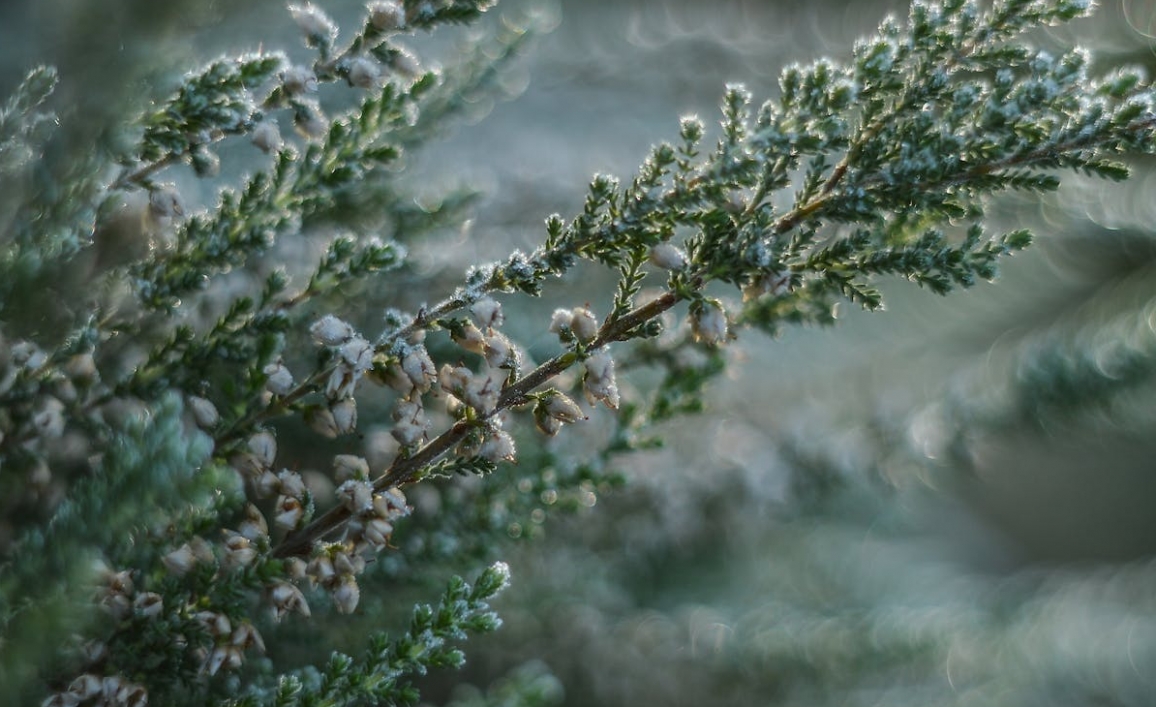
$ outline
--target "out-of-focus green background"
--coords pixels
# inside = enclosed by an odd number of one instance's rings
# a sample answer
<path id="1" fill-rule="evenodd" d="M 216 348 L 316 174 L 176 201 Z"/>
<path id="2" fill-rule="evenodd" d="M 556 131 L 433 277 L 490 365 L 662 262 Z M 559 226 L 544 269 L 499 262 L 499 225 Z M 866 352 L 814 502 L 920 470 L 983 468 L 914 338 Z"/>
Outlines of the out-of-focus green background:
<path id="1" fill-rule="evenodd" d="M 514 668 L 553 673 L 568 705 L 1156 705 L 1156 404 L 1156 173 L 1149 159 L 1126 184 L 1104 184 L 1070 174 L 1058 195 L 1011 196 L 994 207 L 992 229 L 1028 226 L 1038 234 L 1038 247 L 1006 264 L 1000 282 L 940 300 L 903 282 L 888 283 L 889 311 L 869 315 L 844 308 L 835 330 L 791 330 L 775 341 L 748 333 L 737 342 L 729 376 L 712 389 L 708 414 L 668 428 L 669 446 L 624 461 L 629 486 L 576 517 L 547 520 L 540 541 L 510 545 L 515 587 L 500 603 L 506 626 L 496 637 L 471 644 L 466 680 L 482 685 Z M 725 82 L 742 81 L 759 97 L 774 96 L 780 67 L 829 55 L 839 60 L 889 12 L 905 13 L 904 2 L 626 0 L 568 0 L 537 5 L 561 22 L 506 81 L 522 95 L 486 110 L 412 165 L 424 179 L 481 184 L 487 193 L 467 236 L 437 266 L 460 269 L 539 242 L 543 216 L 578 212 L 589 176 L 598 171 L 629 177 L 651 143 L 675 136 L 678 116 L 694 112 L 710 121 Z M 283 4 L 261 0 L 198 2 L 46 0 L 0 6 L 0 95 L 34 62 L 54 62 L 62 74 L 63 119 L 79 145 L 173 84 L 182 69 L 226 51 L 282 46 L 305 58 Z M 1094 18 L 1036 36 L 1059 49 L 1079 42 L 1093 49 L 1104 71 L 1125 62 L 1156 66 L 1156 2 L 1106 2 Z M 607 303 L 600 290 L 567 280 L 547 307 Z M 319 3 L 340 22 L 353 23 L 361 5 L 344 1 Z M 431 683 L 430 700 L 472 695 L 450 679 Z M 439 52 L 453 51 L 449 34 L 434 42 Z"/>

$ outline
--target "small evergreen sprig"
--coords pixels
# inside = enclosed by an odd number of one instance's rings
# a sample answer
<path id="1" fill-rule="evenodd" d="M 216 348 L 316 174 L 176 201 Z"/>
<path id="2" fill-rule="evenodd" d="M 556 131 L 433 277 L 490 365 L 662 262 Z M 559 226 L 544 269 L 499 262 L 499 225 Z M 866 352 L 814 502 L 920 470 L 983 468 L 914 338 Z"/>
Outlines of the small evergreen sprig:
<path id="1" fill-rule="evenodd" d="M 187 76 L 173 98 L 138 118 L 138 145 L 120 155 L 115 174 L 52 225 L 96 213 L 95 239 L 53 249 L 23 236 L 42 222 L 34 208 L 20 211 L 0 262 L 0 281 L 36 253 L 64 267 L 85 250 L 97 250 L 90 289 L 65 336 L 6 340 L 0 348 L 0 471 L 6 507 L 21 531 L 8 548 L 0 626 L 20 641 L 45 626 L 43 646 L 68 645 L 46 670 L 7 652 L 0 667 L 19 699 L 51 691 L 44 704 L 141 704 L 149 698 L 175 704 L 349 704 L 416 701 L 408 676 L 464 660 L 447 642 L 497 627 L 486 602 L 506 584 L 505 568 L 490 568 L 473 588 L 455 579 L 437 608 L 419 607 L 401 637 L 378 636 L 361 663 L 337 652 L 322 668 L 297 670 L 258 657 L 299 618 L 331 614 L 389 611 L 388 572 L 370 572 L 412 510 L 404 489 L 453 474 L 502 477 L 506 463 L 533 457 L 534 438 L 517 432 L 521 420 L 546 439 L 609 408 L 616 424 L 593 466 L 569 465 L 579 496 L 593 495 L 609 455 L 652 445 L 651 424 L 701 409 L 701 387 L 724 368 L 723 348 L 743 326 L 774 332 L 787 323 L 829 323 L 842 300 L 873 310 L 884 304 L 875 283 L 883 276 L 904 277 L 939 295 L 995 277 L 998 260 L 1029 245 L 1026 231 L 988 236 L 981 225 L 991 196 L 1010 190 L 1053 191 L 1061 169 L 1123 179 L 1122 156 L 1153 151 L 1153 91 L 1134 70 L 1093 78 L 1081 49 L 1055 57 L 1020 40 L 1025 31 L 1087 14 L 1091 4 L 1077 0 L 1005 0 L 986 10 L 966 0 L 914 4 L 905 23 L 886 20 L 875 37 L 857 43 L 846 66 L 827 59 L 783 71 L 778 97 L 758 105 L 742 86 L 728 86 L 713 147 L 702 120 L 683 118 L 675 142 L 654 147 L 634 179 L 594 178 L 578 216 L 547 218 L 542 246 L 472 270 L 455 290 L 430 281 L 415 295 L 404 283 L 415 274 L 400 238 L 442 223 L 447 211 L 419 216 L 403 208 L 405 153 L 419 149 L 495 79 L 532 33 L 507 26 L 488 48 L 446 73 L 426 69 L 398 40 L 404 33 L 475 20 L 491 3 L 480 0 L 378 0 L 345 45 L 333 20 L 311 3 L 289 8 L 314 58 L 304 65 L 276 52 L 221 59 Z M 604 300 L 558 308 L 542 326 L 557 336 L 557 346 L 534 362 L 505 327 L 518 295 L 542 296 L 570 271 L 600 267 L 619 275 Z M 160 175 L 186 162 L 199 178 L 215 179 L 225 140 L 246 136 L 270 161 L 204 209 L 193 209 Z M 50 72 L 34 72 L 0 117 L 0 148 L 29 139 L 49 89 Z M 386 459 L 371 464 L 355 441 L 360 418 L 387 416 L 393 444 Z M 385 195 L 379 213 L 337 229 L 332 213 L 366 182 Z M 341 293 L 371 281 L 386 317 L 378 332 L 361 311 L 341 311 Z M 31 580 L 46 566 L 73 567 L 80 557 L 98 565 L 77 591 L 68 572 L 41 594 Z M 108 494 L 136 483 L 150 508 L 111 507 L 100 533 L 87 533 Z M 314 95 L 319 83 L 340 81 L 355 91 L 347 109 L 323 111 Z M 662 374 L 652 398 L 633 397 L 618 378 L 642 367 Z M 303 472 L 300 437 L 325 450 L 329 471 L 321 482 Z M 69 625 L 44 619 L 62 606 L 101 606 L 101 620 Z M 528 480 L 527 491 L 558 501 L 550 463 Z M 125 260 L 103 255 L 126 238 L 138 246 Z M 291 120 L 300 137 L 283 138 L 277 116 Z M 678 306 L 687 312 L 681 326 L 668 314 Z"/>

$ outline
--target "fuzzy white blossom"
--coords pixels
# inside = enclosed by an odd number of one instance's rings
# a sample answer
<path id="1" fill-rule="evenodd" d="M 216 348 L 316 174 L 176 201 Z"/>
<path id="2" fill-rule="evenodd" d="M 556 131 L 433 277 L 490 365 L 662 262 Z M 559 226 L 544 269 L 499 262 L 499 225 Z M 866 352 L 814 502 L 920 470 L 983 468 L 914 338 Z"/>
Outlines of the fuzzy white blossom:
<path id="1" fill-rule="evenodd" d="M 278 497 L 273 516 L 275 525 L 284 530 L 295 530 L 304 518 L 305 509 L 301 501 L 297 498 L 291 496 L 283 495 Z"/>
<path id="2" fill-rule="evenodd" d="M 352 613 L 358 604 L 360 595 L 359 588 L 356 579 L 351 575 L 344 575 L 338 582 L 332 593 L 334 604 L 339 613 L 346 614 Z"/>
<path id="3" fill-rule="evenodd" d="M 337 26 L 325 12 L 311 3 L 291 5 L 288 8 L 293 19 L 307 39 L 312 43 L 317 42 L 325 43 L 332 41 L 337 32 Z"/>
<path id="4" fill-rule="evenodd" d="M 351 479 L 341 484 L 335 492 L 336 498 L 346 509 L 355 514 L 367 513 L 373 509 L 373 484 L 366 480 L 355 480 Z"/>
<path id="5" fill-rule="evenodd" d="M 412 383 L 414 388 L 421 392 L 428 391 L 436 379 L 436 368 L 424 346 L 413 346 L 407 350 L 401 359 L 401 369 Z"/>
<path id="6" fill-rule="evenodd" d="M 472 322 L 466 320 L 458 330 L 453 332 L 451 336 L 453 341 L 467 351 L 481 355 L 485 353 L 485 338 L 480 329 Z"/>
<path id="7" fill-rule="evenodd" d="M 346 435 L 351 434 L 356 431 L 357 421 L 357 404 L 355 399 L 351 397 L 347 397 L 330 404 L 330 411 L 333 419 L 335 431 L 337 435 Z"/>
<path id="8" fill-rule="evenodd" d="M 619 390 L 616 382 L 614 361 L 608 352 L 604 349 L 593 353 L 585 362 L 584 392 L 590 403 L 601 402 L 610 409 L 617 409 L 620 402 Z"/>
<path id="9" fill-rule="evenodd" d="M 246 443 L 247 448 L 261 467 L 268 468 L 272 466 L 276 457 L 277 449 L 277 445 L 276 440 L 272 433 L 266 430 L 262 430 L 255 433 L 249 437 Z"/>
<path id="10" fill-rule="evenodd" d="M 517 365 L 517 354 L 513 342 L 501 332 L 493 331 L 484 338 L 484 354 L 487 364 L 493 368 L 507 368 Z"/>
<path id="11" fill-rule="evenodd" d="M 485 297 L 478 300 L 471 305 L 469 309 L 478 327 L 484 329 L 499 327 L 504 321 L 504 315 L 500 303 L 489 297 Z"/>
<path id="12" fill-rule="evenodd" d="M 598 320 L 590 309 L 585 307 L 579 307 L 572 310 L 570 328 L 574 335 L 581 341 L 586 342 L 594 339 L 597 335 L 599 328 Z"/>
<path id="13" fill-rule="evenodd" d="M 311 615 L 309 607 L 303 594 L 299 588 L 292 584 L 284 581 L 276 581 L 270 590 L 269 595 L 274 611 L 274 618 L 279 621 L 289 612 L 297 612 L 307 617 Z"/>
<path id="14" fill-rule="evenodd" d="M 667 270 L 678 270 L 686 266 L 687 260 L 685 255 L 679 248 L 668 242 L 663 242 L 652 247 L 649 254 L 649 259 L 651 263 L 660 268 Z"/>
<path id="15" fill-rule="evenodd" d="M 263 373 L 267 376 L 265 386 L 267 390 L 275 395 L 282 396 L 287 395 L 294 389 L 295 385 L 292 374 L 286 366 L 280 361 L 266 365 L 263 369 Z"/>
<path id="16" fill-rule="evenodd" d="M 516 457 L 516 449 L 513 439 L 506 431 L 500 430 L 491 430 L 484 439 L 477 454 L 482 458 L 494 463 L 502 461 L 514 461 Z"/>
<path id="17" fill-rule="evenodd" d="M 348 81 L 352 86 L 365 89 L 371 89 L 377 86 L 381 77 L 381 71 L 377 63 L 369 59 L 362 57 L 354 58 L 349 64 L 348 69 Z"/>
<path id="18" fill-rule="evenodd" d="M 272 120 L 263 120 L 254 125 L 250 138 L 251 143 L 263 152 L 267 154 L 277 151 L 282 147 L 283 141 L 277 123 Z"/>
<path id="19" fill-rule="evenodd" d="M 370 4 L 368 8 L 370 24 L 377 30 L 381 32 L 390 32 L 405 28 L 405 10 L 397 0 L 382 0 Z"/>
<path id="20" fill-rule="evenodd" d="M 287 93 L 291 95 L 297 95 L 315 92 L 318 86 L 318 79 L 313 70 L 303 66 L 292 66 L 285 69 L 282 74 L 282 85 Z"/>
<path id="21" fill-rule="evenodd" d="M 570 331 L 571 324 L 573 317 L 573 312 L 568 309 L 559 308 L 554 310 L 551 317 L 551 321 L 548 329 L 551 333 L 562 334 Z"/>
<path id="22" fill-rule="evenodd" d="M 363 457 L 349 454 L 337 454 L 333 460 L 333 475 L 335 480 L 340 483 L 353 479 L 358 480 L 368 479 L 370 470 L 368 463 Z"/>
<path id="23" fill-rule="evenodd" d="M 328 314 L 314 322 L 310 328 L 310 334 L 320 344 L 331 347 L 336 347 L 350 340 L 355 334 L 353 326 L 332 314 Z"/>

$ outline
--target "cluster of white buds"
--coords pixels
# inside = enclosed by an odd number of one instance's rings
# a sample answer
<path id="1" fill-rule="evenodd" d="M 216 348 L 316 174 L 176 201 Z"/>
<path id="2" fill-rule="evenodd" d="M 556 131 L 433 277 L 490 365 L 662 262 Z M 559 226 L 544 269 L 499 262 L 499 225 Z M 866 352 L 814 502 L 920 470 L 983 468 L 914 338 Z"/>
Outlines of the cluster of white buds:
<path id="1" fill-rule="evenodd" d="M 450 394 L 446 406 L 452 410 L 460 401 L 482 414 L 487 414 L 495 410 L 500 398 L 502 386 L 505 376 L 498 371 L 491 369 L 484 372 L 475 373 L 463 366 L 455 367 L 445 363 L 439 373 L 439 379 L 442 390 Z"/>
<path id="2" fill-rule="evenodd" d="M 667 270 L 679 270 L 686 266 L 687 262 L 686 256 L 679 248 L 668 242 L 663 242 L 652 247 L 649 253 L 649 259 L 652 264 L 660 268 Z"/>
<path id="3" fill-rule="evenodd" d="M 534 417 L 537 428 L 546 435 L 553 436 L 560 430 L 563 424 L 587 419 L 578 404 L 561 392 L 554 390 L 550 390 L 541 395 L 534 409 Z"/>
<path id="4" fill-rule="evenodd" d="M 420 398 L 410 399 L 398 399 L 392 414 L 395 424 L 391 431 L 392 435 L 403 448 L 412 448 L 423 440 L 430 425 Z"/>
<path id="5" fill-rule="evenodd" d="M 561 340 L 565 342 L 575 339 L 584 343 L 593 340 L 597 335 L 600 327 L 597 318 L 588 307 L 577 307 L 572 310 L 560 308 L 555 310 L 552 315 L 549 331 L 558 335 Z"/>
<path id="6" fill-rule="evenodd" d="M 369 12 L 369 23 L 376 30 L 380 32 L 392 32 L 404 29 L 405 25 L 405 10 L 397 0 L 382 0 L 370 4 L 368 8 Z"/>
<path id="7" fill-rule="evenodd" d="M 718 301 L 709 299 L 692 307 L 690 315 L 692 332 L 698 340 L 709 345 L 715 346 L 725 343 L 728 338 L 728 325 L 726 312 Z"/>
<path id="8" fill-rule="evenodd" d="M 214 641 L 211 649 L 197 649 L 202 662 L 201 671 L 209 675 L 215 675 L 221 670 L 236 670 L 242 665 L 244 652 L 248 649 L 254 648 L 263 653 L 265 649 L 264 641 L 256 629 L 250 622 L 244 622 L 235 627 L 225 614 L 207 610 L 194 613 L 194 618 L 201 624 L 205 631 Z"/>
<path id="9" fill-rule="evenodd" d="M 391 488 L 384 491 L 371 494 L 369 503 L 366 507 L 360 498 L 352 499 L 350 504 L 357 508 L 347 526 L 346 533 L 346 540 L 352 543 L 354 551 L 360 553 L 364 551 L 379 551 L 385 547 L 393 530 L 393 523 L 399 518 L 407 515 L 409 511 L 404 494 L 398 488 Z"/>
<path id="10" fill-rule="evenodd" d="M 337 34 L 337 27 L 333 20 L 323 11 L 311 3 L 307 3 L 299 5 L 290 5 L 288 9 L 293 19 L 306 38 L 310 45 L 331 43 Z"/>
<path id="11" fill-rule="evenodd" d="M 130 571 L 113 572 L 105 569 L 104 574 L 105 586 L 99 603 L 102 607 L 113 619 L 120 621 L 131 615 L 133 607 L 133 602 L 132 598 L 135 592 L 135 587 Z"/>
<path id="12" fill-rule="evenodd" d="M 285 469 L 277 475 L 277 490 L 279 494 L 276 501 L 274 513 L 274 522 L 277 527 L 287 530 L 292 530 L 298 527 L 305 515 L 307 498 L 307 490 L 304 482 L 299 473 Z"/>
<path id="13" fill-rule="evenodd" d="M 145 707 L 148 703 L 148 694 L 146 688 L 142 685 L 130 682 L 119 676 L 107 676 L 103 677 L 87 672 L 73 680 L 67 690 L 52 695 L 41 703 L 41 707 L 76 707 L 80 705 L 91 705 L 95 707 Z"/>
<path id="14" fill-rule="evenodd" d="M 326 388 L 326 396 L 331 400 L 338 400 L 349 397 L 354 393 L 357 384 L 363 375 L 373 367 L 374 347 L 362 336 L 354 335 L 335 347 L 337 355 L 337 364 L 329 379 Z"/>
<path id="15" fill-rule="evenodd" d="M 266 490 L 274 483 L 271 469 L 276 457 L 277 447 L 276 440 L 272 433 L 267 430 L 260 430 L 248 438 L 244 449 L 236 454 L 230 459 L 230 463 L 254 488 L 259 498 L 267 495 L 272 491 Z"/>
<path id="16" fill-rule="evenodd" d="M 257 550 L 250 539 L 235 531 L 225 530 L 225 538 L 222 547 L 223 551 L 222 566 L 225 570 L 241 569 L 250 566 L 256 558 Z"/>
<path id="17" fill-rule="evenodd" d="M 601 402 L 610 409 L 617 409 L 620 402 L 619 390 L 616 381 L 614 360 L 605 348 L 594 353 L 585 360 L 584 391 L 586 398 L 591 404 Z"/>

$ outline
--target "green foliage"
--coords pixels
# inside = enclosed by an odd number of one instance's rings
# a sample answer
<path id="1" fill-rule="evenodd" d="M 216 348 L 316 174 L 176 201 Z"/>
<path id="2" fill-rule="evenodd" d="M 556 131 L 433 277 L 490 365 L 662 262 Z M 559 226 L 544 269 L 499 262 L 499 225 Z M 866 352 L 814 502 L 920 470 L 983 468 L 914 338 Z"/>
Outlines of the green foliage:
<path id="1" fill-rule="evenodd" d="M 1153 151 L 1153 91 L 1135 71 L 1094 78 L 1080 49 L 1055 57 L 1020 41 L 1023 32 L 1083 15 L 1088 5 L 1076 1 L 914 4 L 905 25 L 889 19 L 842 64 L 827 59 L 783 71 L 778 96 L 759 105 L 739 84 L 726 87 L 717 137 L 693 116 L 681 120 L 676 142 L 657 144 L 631 180 L 596 175 L 576 217 L 550 216 L 541 246 L 468 271 L 456 287 L 429 275 L 408 253 L 420 238 L 453 223 L 472 197 L 462 190 L 416 202 L 406 160 L 492 89 L 535 31 L 509 21 L 444 71 L 424 68 L 396 38 L 414 30 L 475 21 L 491 2 L 371 3 L 361 28 L 341 46 L 337 24 L 313 4 L 289 8 L 314 59 L 306 66 L 275 52 L 222 58 L 186 75 L 172 97 L 130 123 L 137 140 L 110 177 L 99 156 L 58 189 L 5 198 L 0 273 L 4 339 L 0 339 L 0 474 L 16 536 L 4 545 L 0 624 L 3 628 L 5 684 L 20 701 L 262 705 L 411 704 L 420 699 L 413 678 L 465 662 L 458 641 L 500 625 L 488 603 L 509 581 L 504 564 L 491 565 L 472 587 L 455 577 L 435 606 L 417 603 L 407 629 L 373 633 L 359 660 L 331 647 L 367 633 L 344 614 L 401 622 L 393 592 L 444 583 L 444 573 L 492 561 L 505 537 L 538 537 L 549 513 L 581 510 L 620 482 L 620 456 L 659 445 L 654 425 L 704 410 L 702 390 L 725 369 L 725 345 L 747 326 L 773 333 L 792 323 L 832 324 L 838 302 L 881 308 L 880 279 L 898 276 L 940 295 L 996 277 L 999 259 L 1029 246 L 1027 231 L 988 236 L 982 225 L 993 195 L 1055 190 L 1061 169 L 1123 179 L 1122 157 Z M 558 309 L 537 327 L 557 335 L 530 357 L 511 336 L 519 297 L 546 295 L 567 273 L 600 269 L 617 275 L 617 286 L 593 303 Z M 0 174 L 27 172 L 55 74 L 34 70 L 0 113 Z M 25 288 L 64 272 L 79 274 L 74 298 L 44 305 L 53 326 L 42 331 L 12 309 Z M 528 673 L 461 704 L 549 704 L 558 697 L 548 677 Z M 269 156 L 237 185 L 220 178 L 218 154 L 241 136 Z M 185 164 L 220 190 L 204 207 L 192 207 L 161 175 Z M 1085 393 L 1088 367 L 1060 365 L 1044 356 L 1039 368 Z M 1148 374 L 1147 357 L 1126 350 L 1116 366 L 1128 380 Z M 576 426 L 605 414 L 605 433 L 566 441 Z M 357 434 L 377 426 L 391 436 L 370 455 Z M 352 90 L 320 107 L 317 85 L 340 82 Z M 300 136 L 283 140 L 277 120 L 292 122 Z"/>

